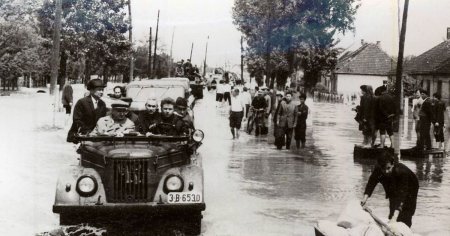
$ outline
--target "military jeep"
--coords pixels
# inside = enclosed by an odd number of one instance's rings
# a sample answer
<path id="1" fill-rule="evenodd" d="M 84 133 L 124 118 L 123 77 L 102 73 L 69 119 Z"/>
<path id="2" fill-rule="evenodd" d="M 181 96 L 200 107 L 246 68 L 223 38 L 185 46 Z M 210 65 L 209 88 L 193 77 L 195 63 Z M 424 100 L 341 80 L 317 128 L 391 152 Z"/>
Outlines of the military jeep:
<path id="1" fill-rule="evenodd" d="M 164 218 L 181 220 L 186 226 L 184 229 L 187 234 L 200 234 L 202 213 L 205 209 L 203 185 L 203 171 L 197 150 L 204 136 L 203 132 L 199 130 L 194 130 L 188 135 L 179 136 L 157 135 L 144 135 L 137 133 L 129 133 L 122 137 L 112 136 L 93 136 L 77 134 L 75 138 L 80 144 L 77 151 L 79 155 L 79 165 L 71 167 L 69 171 L 65 171 L 59 178 L 57 182 L 55 201 L 52 212 L 60 214 L 60 224 L 64 225 L 84 223 L 106 223 L 116 221 L 123 222 L 130 218 L 149 219 Z M 136 91 L 140 98 L 145 98 Z M 148 87 L 147 83 L 142 87 Z"/>

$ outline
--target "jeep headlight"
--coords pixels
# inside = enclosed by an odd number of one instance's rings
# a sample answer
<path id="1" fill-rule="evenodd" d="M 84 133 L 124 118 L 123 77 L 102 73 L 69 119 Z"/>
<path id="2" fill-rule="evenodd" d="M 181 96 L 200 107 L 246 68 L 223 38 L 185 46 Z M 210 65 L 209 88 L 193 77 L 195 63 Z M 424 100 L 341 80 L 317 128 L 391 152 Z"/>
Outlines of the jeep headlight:
<path id="1" fill-rule="evenodd" d="M 170 175 L 166 177 L 164 184 L 164 192 L 168 193 L 169 192 L 180 192 L 183 190 L 184 184 L 184 183 L 181 177 L 177 175 Z"/>
<path id="2" fill-rule="evenodd" d="M 203 131 L 197 129 L 197 130 L 194 131 L 192 135 L 192 137 L 195 142 L 201 142 L 203 140 L 204 136 L 204 135 Z"/>
<path id="3" fill-rule="evenodd" d="M 79 194 L 84 197 L 89 197 L 93 195 L 97 192 L 98 186 L 96 179 L 94 177 L 85 175 L 80 177 L 77 182 L 76 189 Z"/>

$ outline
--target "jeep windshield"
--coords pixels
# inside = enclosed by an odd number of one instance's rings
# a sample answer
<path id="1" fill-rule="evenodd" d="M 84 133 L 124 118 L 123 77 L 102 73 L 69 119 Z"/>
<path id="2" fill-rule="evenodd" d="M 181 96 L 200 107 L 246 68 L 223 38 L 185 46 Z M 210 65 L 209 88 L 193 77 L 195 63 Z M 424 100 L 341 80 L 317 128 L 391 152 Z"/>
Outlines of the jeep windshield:
<path id="1" fill-rule="evenodd" d="M 141 102 L 146 102 L 148 98 L 152 97 L 156 97 L 157 99 L 161 100 L 167 97 L 171 97 L 171 98 L 175 99 L 179 97 L 184 97 L 185 93 L 185 89 L 182 87 L 176 86 L 173 87 L 129 87 L 127 90 L 127 96 L 132 98 L 134 100 L 132 101 Z"/>

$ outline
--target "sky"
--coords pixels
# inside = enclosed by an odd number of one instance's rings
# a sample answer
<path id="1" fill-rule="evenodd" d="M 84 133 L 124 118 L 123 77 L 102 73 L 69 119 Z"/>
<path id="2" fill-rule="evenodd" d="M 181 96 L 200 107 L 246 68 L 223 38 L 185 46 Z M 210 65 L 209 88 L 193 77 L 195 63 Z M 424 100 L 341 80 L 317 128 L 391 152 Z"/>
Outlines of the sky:
<path id="1" fill-rule="evenodd" d="M 170 54 L 172 34 L 174 31 L 173 57 L 177 60 L 189 58 L 192 43 L 194 43 L 192 58 L 193 64 L 201 65 L 204 59 L 206 43 L 209 35 L 207 59 L 208 65 L 225 67 L 234 71 L 239 69 L 240 59 L 240 40 L 241 34 L 232 23 L 232 7 L 235 0 L 132 0 L 133 32 L 135 43 L 147 41 L 149 36 L 149 27 L 153 27 L 153 37 L 155 36 L 158 8 L 160 12 L 160 19 L 158 45 L 163 45 L 163 49 Z M 361 39 L 374 43 L 380 40 L 382 49 L 392 56 L 396 56 L 398 52 L 398 0 L 362 0 L 361 5 L 355 17 L 354 32 L 348 32 L 344 35 L 338 35 L 340 42 L 337 46 L 350 50 L 356 50 L 361 44 Z M 450 27 L 450 0 L 411 0 L 409 6 L 408 22 L 405 46 L 405 55 L 419 55 L 446 39 L 447 27 Z M 403 11 L 403 0 L 400 0 L 401 11 Z"/>

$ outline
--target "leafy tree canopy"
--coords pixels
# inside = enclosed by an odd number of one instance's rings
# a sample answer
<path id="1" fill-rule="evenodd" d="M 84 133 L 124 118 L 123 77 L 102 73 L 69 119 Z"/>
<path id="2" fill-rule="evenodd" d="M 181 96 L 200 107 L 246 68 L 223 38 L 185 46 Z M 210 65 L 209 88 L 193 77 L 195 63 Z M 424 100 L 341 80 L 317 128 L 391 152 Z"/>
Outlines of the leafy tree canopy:
<path id="1" fill-rule="evenodd" d="M 314 86 L 322 71 L 330 70 L 335 66 L 338 52 L 334 47 L 338 43 L 334 39 L 337 33 L 345 34 L 353 29 L 354 16 L 359 6 L 359 0 L 239 0 L 235 0 L 233 11 L 234 23 L 243 34 L 247 42 L 247 61 L 249 72 L 255 75 L 265 74 L 272 79 L 271 86 L 274 78 L 283 85 L 289 75 L 299 68 L 304 69 L 306 84 L 310 88 Z"/>
<path id="2" fill-rule="evenodd" d="M 62 40 L 61 49 L 62 53 L 67 53 L 66 58 L 62 55 L 62 59 L 67 58 L 69 63 L 84 62 L 85 77 L 89 77 L 92 74 L 98 74 L 106 76 L 110 73 L 124 72 L 123 68 L 129 58 L 130 44 L 125 35 L 129 28 L 129 24 L 126 15 L 126 6 L 124 1 L 116 0 L 62 0 L 63 13 L 61 39 Z M 53 26 L 55 7 L 55 3 L 50 0 L 45 0 L 43 5 L 39 12 L 39 18 L 41 33 L 45 38 L 51 38 L 53 34 Z M 60 69 L 65 73 L 65 68 Z"/>

